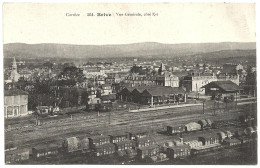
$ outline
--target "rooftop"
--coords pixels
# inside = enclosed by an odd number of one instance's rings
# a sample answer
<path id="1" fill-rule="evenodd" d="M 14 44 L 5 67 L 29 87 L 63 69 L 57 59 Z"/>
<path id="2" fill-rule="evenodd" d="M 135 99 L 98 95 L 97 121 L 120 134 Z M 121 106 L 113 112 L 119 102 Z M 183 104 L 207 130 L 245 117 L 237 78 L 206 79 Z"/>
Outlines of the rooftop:
<path id="1" fill-rule="evenodd" d="M 28 95 L 28 92 L 22 91 L 24 90 L 15 89 L 11 89 L 9 90 L 4 90 L 4 95 L 7 96 L 11 96 L 24 95 Z"/>

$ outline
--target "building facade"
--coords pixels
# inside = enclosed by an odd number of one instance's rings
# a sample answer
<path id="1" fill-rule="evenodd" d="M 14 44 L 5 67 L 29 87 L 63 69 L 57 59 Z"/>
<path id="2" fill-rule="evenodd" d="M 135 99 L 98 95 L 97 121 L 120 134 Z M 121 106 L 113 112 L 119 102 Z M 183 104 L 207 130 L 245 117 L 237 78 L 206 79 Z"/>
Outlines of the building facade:
<path id="1" fill-rule="evenodd" d="M 28 94 L 27 92 L 15 89 L 11 89 L 9 90 L 5 90 L 4 93 L 4 117 L 6 118 L 17 117 L 25 115 L 29 114 L 28 113 Z"/>

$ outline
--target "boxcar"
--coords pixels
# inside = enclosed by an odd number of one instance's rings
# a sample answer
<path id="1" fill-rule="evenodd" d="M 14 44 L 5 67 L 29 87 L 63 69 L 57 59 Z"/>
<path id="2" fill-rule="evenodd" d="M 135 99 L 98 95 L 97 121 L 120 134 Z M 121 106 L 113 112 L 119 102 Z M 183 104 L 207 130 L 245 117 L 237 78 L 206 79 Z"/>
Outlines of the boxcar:
<path id="1" fill-rule="evenodd" d="M 191 155 L 195 155 L 211 151 L 223 148 L 223 146 L 221 144 L 217 143 L 213 144 L 212 144 L 204 146 L 199 146 L 192 149 L 191 150 Z"/>
<path id="2" fill-rule="evenodd" d="M 185 131 L 185 126 L 174 126 L 176 127 L 171 126 L 167 126 L 167 133 L 170 135 L 175 135 L 180 133 L 184 133 Z"/>
<path id="3" fill-rule="evenodd" d="M 254 139 L 244 136 L 242 136 L 238 138 L 241 142 L 243 144 L 247 144 L 252 142 L 253 140 Z"/>
<path id="4" fill-rule="evenodd" d="M 125 140 L 127 141 L 123 141 L 116 143 L 114 143 L 116 148 L 116 151 L 123 151 L 128 149 L 132 149 L 136 146 L 136 142 L 132 140 Z"/>
<path id="5" fill-rule="evenodd" d="M 201 125 L 195 122 L 192 122 L 185 125 L 185 131 L 188 132 L 196 131 L 201 130 Z"/>
<path id="6" fill-rule="evenodd" d="M 208 124 L 207 124 L 206 120 L 199 120 L 198 123 L 199 124 L 201 125 L 201 129 L 205 129 L 209 128 Z"/>
<path id="7" fill-rule="evenodd" d="M 59 150 L 59 146 L 56 144 L 46 144 L 42 145 L 32 148 L 32 155 L 34 159 L 38 159 L 50 157 L 54 157 L 58 155 Z"/>
<path id="8" fill-rule="evenodd" d="M 191 149 L 198 147 L 203 145 L 202 141 L 194 140 L 192 141 L 187 141 L 183 144 L 189 145 Z"/>
<path id="9" fill-rule="evenodd" d="M 109 135 L 110 139 L 110 143 L 116 143 L 130 139 L 128 138 L 128 134 L 126 133 L 116 133 L 112 135 Z"/>
<path id="10" fill-rule="evenodd" d="M 128 158 L 132 158 L 136 157 L 137 153 L 137 150 L 133 149 L 128 149 L 127 148 L 126 153 L 128 157 Z"/>
<path id="11" fill-rule="evenodd" d="M 109 136 L 99 135 L 98 136 L 94 136 L 87 139 L 89 139 L 89 145 L 91 149 L 92 149 L 101 145 L 103 145 L 109 143 L 110 143 L 110 138 Z"/>
<path id="12" fill-rule="evenodd" d="M 113 154 L 116 152 L 115 145 L 111 143 L 107 143 L 107 144 L 100 145 L 95 147 L 94 150 L 94 156 L 100 157 L 98 156 L 104 156 L 108 155 Z"/>
<path id="13" fill-rule="evenodd" d="M 144 132 L 133 133 L 131 132 L 127 133 L 129 134 L 129 139 L 132 140 L 137 140 L 143 138 L 148 137 L 148 132 L 144 131 Z"/>
<path id="14" fill-rule="evenodd" d="M 121 158 L 127 156 L 126 151 L 124 150 L 120 150 L 122 151 L 117 151 L 115 152 L 116 156 L 116 157 Z"/>
<path id="15" fill-rule="evenodd" d="M 223 140 L 227 138 L 227 135 L 223 132 L 218 132 L 217 134 L 219 138 L 219 141 L 222 142 L 223 142 Z"/>
<path id="16" fill-rule="evenodd" d="M 74 137 L 66 138 L 66 139 L 63 144 L 64 151 L 67 153 L 81 152 L 85 152 L 85 151 L 89 150 L 89 139 L 85 136 L 81 137 Z"/>
<path id="17" fill-rule="evenodd" d="M 235 139 L 226 139 L 228 140 L 224 140 L 224 144 L 230 147 L 233 146 L 241 145 L 242 144 L 241 140 Z"/>
<path id="18" fill-rule="evenodd" d="M 145 158 L 154 156 L 158 156 L 160 152 L 160 147 L 157 145 L 152 145 L 154 146 L 142 147 L 137 149 L 137 158 L 140 159 L 145 159 Z"/>
<path id="19" fill-rule="evenodd" d="M 138 139 L 136 143 L 136 147 L 140 148 L 141 147 L 145 147 L 155 145 L 155 143 L 156 143 L 154 139 L 150 137 L 148 137 L 144 138 Z"/>
<path id="20" fill-rule="evenodd" d="M 5 152 L 5 163 L 8 164 L 18 163 L 24 161 L 29 160 L 29 159 L 30 150 L 28 149 L 16 149 L 14 150 L 10 150 Z"/>
<path id="21" fill-rule="evenodd" d="M 185 145 L 185 144 L 181 146 L 176 146 L 167 148 L 167 157 L 171 159 L 182 158 L 184 158 L 190 155 L 190 150 L 191 150 L 189 145 Z"/>
<path id="22" fill-rule="evenodd" d="M 207 145 L 219 143 L 219 136 L 217 134 L 211 133 L 207 133 L 209 134 L 205 134 L 199 137 L 198 140 L 202 142 L 203 145 Z"/>

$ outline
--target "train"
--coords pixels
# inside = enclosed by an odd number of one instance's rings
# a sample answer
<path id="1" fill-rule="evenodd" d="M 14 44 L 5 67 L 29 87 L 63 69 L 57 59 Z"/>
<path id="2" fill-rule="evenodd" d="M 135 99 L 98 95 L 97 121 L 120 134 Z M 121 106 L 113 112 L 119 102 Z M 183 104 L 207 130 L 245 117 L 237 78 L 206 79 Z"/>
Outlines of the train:
<path id="1" fill-rule="evenodd" d="M 213 127 L 215 122 L 212 122 L 209 118 L 195 122 L 191 122 L 181 126 L 167 126 L 167 131 L 168 137 L 172 138 L 172 141 L 168 141 L 163 144 L 159 144 L 153 136 L 148 131 L 130 132 L 118 132 L 114 134 L 104 135 L 97 135 L 88 137 L 87 135 L 68 137 L 61 142 L 44 144 L 38 145 L 29 149 L 22 149 L 12 148 L 12 150 L 6 150 L 5 155 L 5 162 L 8 164 L 22 163 L 31 160 L 54 159 L 61 157 L 73 157 L 73 155 L 80 155 L 85 154 L 94 159 L 93 163 L 96 163 L 94 158 L 108 157 L 112 155 L 118 158 L 127 158 L 147 162 L 157 162 L 164 161 L 168 159 L 180 159 L 196 155 L 205 152 L 225 147 L 229 147 L 249 143 L 255 138 L 256 140 L 257 128 L 255 127 L 248 127 L 245 129 L 240 130 L 236 128 L 233 130 L 219 130 Z"/>

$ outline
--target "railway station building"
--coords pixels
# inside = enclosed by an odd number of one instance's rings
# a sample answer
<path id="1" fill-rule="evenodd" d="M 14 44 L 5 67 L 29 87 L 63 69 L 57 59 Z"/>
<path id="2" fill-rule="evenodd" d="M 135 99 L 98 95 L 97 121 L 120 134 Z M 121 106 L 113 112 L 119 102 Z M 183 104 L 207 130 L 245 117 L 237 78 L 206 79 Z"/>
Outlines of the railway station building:
<path id="1" fill-rule="evenodd" d="M 231 81 L 213 81 L 215 82 L 210 82 L 210 83 L 202 87 L 205 88 L 205 94 L 213 97 L 213 98 L 217 96 L 222 97 L 225 99 L 230 99 L 228 98 L 234 99 L 235 96 L 239 93 L 241 89 L 238 85 Z"/>
<path id="2" fill-rule="evenodd" d="M 172 87 L 168 86 L 147 86 L 145 87 L 125 87 L 119 94 L 120 99 L 121 101 L 132 102 L 140 104 L 149 105 L 153 106 L 154 105 L 174 103 L 186 102 L 187 96 L 185 91 L 181 88 Z"/>

